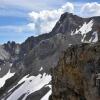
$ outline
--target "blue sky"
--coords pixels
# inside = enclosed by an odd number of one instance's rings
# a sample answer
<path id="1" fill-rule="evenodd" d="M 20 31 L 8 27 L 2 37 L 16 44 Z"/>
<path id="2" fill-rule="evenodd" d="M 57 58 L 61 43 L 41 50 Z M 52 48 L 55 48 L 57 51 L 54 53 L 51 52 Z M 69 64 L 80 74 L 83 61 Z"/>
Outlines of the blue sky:
<path id="1" fill-rule="evenodd" d="M 19 43 L 23 42 L 26 38 L 33 35 L 34 36 L 36 36 L 43 33 L 47 33 L 51 31 L 58 19 L 59 19 L 61 14 L 65 12 L 71 12 L 78 15 L 83 17 L 98 16 L 100 15 L 100 11 L 97 9 L 100 9 L 100 1 L 98 0 L 0 0 L 0 44 L 1 44 L 8 41 L 15 41 Z"/>

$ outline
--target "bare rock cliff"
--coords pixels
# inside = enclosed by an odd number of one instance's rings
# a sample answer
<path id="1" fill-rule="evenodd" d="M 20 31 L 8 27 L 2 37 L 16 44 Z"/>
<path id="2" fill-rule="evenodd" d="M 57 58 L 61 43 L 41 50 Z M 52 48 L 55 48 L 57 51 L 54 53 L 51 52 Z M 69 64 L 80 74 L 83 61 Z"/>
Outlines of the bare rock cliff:
<path id="1" fill-rule="evenodd" d="M 50 96 L 50 100 L 100 100 L 100 43 L 95 43 L 97 44 L 84 44 L 72 46 L 67 49 L 64 53 L 62 57 L 60 58 L 57 66 L 53 69 L 52 70 L 52 95 Z"/>

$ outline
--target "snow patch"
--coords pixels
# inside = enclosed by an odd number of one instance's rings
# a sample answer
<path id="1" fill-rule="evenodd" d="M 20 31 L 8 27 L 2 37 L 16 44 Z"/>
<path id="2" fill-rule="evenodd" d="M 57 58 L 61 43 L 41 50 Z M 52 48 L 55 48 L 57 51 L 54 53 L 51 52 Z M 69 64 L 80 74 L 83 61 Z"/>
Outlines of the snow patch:
<path id="1" fill-rule="evenodd" d="M 74 34 L 81 34 L 83 36 L 92 30 L 93 22 L 93 20 L 91 20 L 91 21 L 87 23 L 85 22 L 78 30 L 76 29 L 75 33 L 71 33 Z"/>
<path id="2" fill-rule="evenodd" d="M 49 92 L 40 100 L 49 100 L 49 96 L 51 95 L 52 91 L 50 88 Z"/>
<path id="3" fill-rule="evenodd" d="M 42 71 L 43 69 L 43 67 L 41 67 L 39 71 Z"/>
<path id="4" fill-rule="evenodd" d="M 10 77 L 14 76 L 15 73 L 11 73 L 10 70 L 9 70 L 7 74 L 1 78 L 0 79 L 0 88 L 3 87 L 7 79 L 12 78 Z"/>
<path id="5" fill-rule="evenodd" d="M 43 75 L 40 74 L 36 76 L 30 76 L 29 78 L 29 75 L 27 75 L 21 79 L 18 83 L 18 84 L 22 84 L 20 83 L 24 82 L 21 86 L 10 95 L 7 100 L 18 100 L 18 98 L 19 98 L 24 94 L 25 94 L 24 98 L 21 100 L 25 100 L 27 97 L 29 95 L 34 92 L 39 90 L 45 86 L 45 85 L 49 84 L 49 83 L 51 80 L 51 75 L 47 75 L 45 72 Z"/>
<path id="6" fill-rule="evenodd" d="M 86 43 L 96 43 L 98 40 L 98 33 L 97 32 L 93 32 L 92 36 L 89 41 L 83 40 L 85 39 L 85 35 L 83 38 L 81 42 Z"/>
<path id="7" fill-rule="evenodd" d="M 96 42 L 98 41 L 98 33 L 97 32 L 93 32 L 93 37 L 91 38 L 91 42 L 95 43 Z"/>
<path id="8" fill-rule="evenodd" d="M 52 91 L 52 86 L 51 85 L 47 85 L 44 87 L 49 87 L 50 89 L 48 93 L 46 95 L 41 98 L 41 100 L 49 100 L 49 96 L 51 95 Z"/>
<path id="9" fill-rule="evenodd" d="M 21 84 L 21 83 L 26 81 L 29 75 L 30 74 L 27 75 L 20 80 L 17 85 Z"/>
<path id="10" fill-rule="evenodd" d="M 28 79 L 26 78 L 30 75 L 27 75 L 23 77 L 17 84 L 18 85 L 13 86 L 8 92 L 8 93 L 12 91 L 14 89 L 20 84 L 24 82 L 26 82 L 24 81 Z"/>
<path id="11" fill-rule="evenodd" d="M 94 43 L 98 41 L 98 36 L 97 32 L 93 32 L 91 39 L 88 41 L 85 40 L 87 33 L 90 33 L 88 32 L 92 31 L 93 23 L 94 25 L 93 20 L 92 20 L 87 23 L 85 22 L 78 30 L 77 28 L 75 32 L 73 31 L 71 31 L 71 36 L 78 34 L 81 34 L 82 36 L 81 42 L 86 43 Z"/>

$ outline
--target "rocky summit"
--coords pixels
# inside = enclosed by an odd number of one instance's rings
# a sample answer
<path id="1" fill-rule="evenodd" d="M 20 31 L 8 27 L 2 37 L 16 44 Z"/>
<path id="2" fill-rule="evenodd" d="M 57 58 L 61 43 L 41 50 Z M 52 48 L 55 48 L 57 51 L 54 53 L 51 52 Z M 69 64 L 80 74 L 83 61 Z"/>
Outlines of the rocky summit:
<path id="1" fill-rule="evenodd" d="M 99 49 L 100 41 L 100 18 L 99 16 L 87 18 L 83 18 L 78 16 L 71 13 L 65 12 L 67 13 L 62 14 L 59 20 L 56 24 L 55 26 L 50 33 L 46 33 L 38 36 L 36 37 L 32 36 L 30 37 L 24 42 L 20 44 L 14 42 L 14 41 L 10 42 L 10 41 L 2 45 L 0 45 L 0 100 L 49 100 L 49 95 L 51 100 L 99 100 L 99 87 L 100 84 L 99 79 L 99 68 L 100 64 Z"/>

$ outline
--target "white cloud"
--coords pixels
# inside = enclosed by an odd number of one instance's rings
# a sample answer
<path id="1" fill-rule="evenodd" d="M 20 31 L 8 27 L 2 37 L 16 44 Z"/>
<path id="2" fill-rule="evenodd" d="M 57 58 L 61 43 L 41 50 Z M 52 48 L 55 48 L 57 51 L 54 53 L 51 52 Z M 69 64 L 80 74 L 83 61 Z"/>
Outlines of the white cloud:
<path id="1" fill-rule="evenodd" d="M 63 14 L 65 12 L 74 12 L 74 5 L 71 3 L 68 2 L 60 8 L 55 10 L 45 10 L 38 12 L 34 12 L 34 11 L 30 13 L 29 14 L 30 17 L 32 21 L 31 26 L 32 29 L 32 22 L 33 24 L 33 28 L 35 24 L 35 31 L 37 34 L 37 35 L 42 33 L 46 33 L 50 32 L 60 17 L 62 13 Z"/>
<path id="2" fill-rule="evenodd" d="M 28 32 L 26 33 L 31 32 L 35 31 L 34 30 L 34 24 L 33 23 L 31 24 L 32 23 L 26 25 L 22 25 L 16 26 L 18 25 L 14 26 L 16 25 L 12 25 L 0 26 L 0 33 L 4 33 L 4 31 L 7 35 L 8 33 L 7 32 L 19 33 L 17 34 L 25 32 L 25 33 Z"/>
<path id="3" fill-rule="evenodd" d="M 40 0 L 0 0 L 0 16 L 4 16 L 8 17 L 6 16 L 21 17 L 27 17 L 27 13 L 31 12 L 32 11 L 39 11 L 47 9 L 45 10 L 51 10 L 56 8 L 57 7 L 58 7 L 64 3 L 63 0 L 42 0 L 44 1 Z"/>
<path id="4" fill-rule="evenodd" d="M 54 4 L 62 4 L 63 2 L 63 0 L 42 0 L 44 1 L 40 0 L 0 0 L 0 8 L 14 8 L 28 10 L 28 11 L 31 10 L 36 10 L 37 11 L 45 9 L 51 9 L 53 6 L 55 9 Z"/>
<path id="5" fill-rule="evenodd" d="M 34 23 L 30 23 L 25 27 L 24 28 L 28 27 L 27 28 L 28 30 L 33 31 L 35 30 L 35 24 Z"/>
<path id="6" fill-rule="evenodd" d="M 91 2 L 93 3 L 87 3 L 83 4 L 82 8 L 81 9 L 81 14 L 86 17 L 89 16 L 89 17 L 94 16 L 100 16 L 100 4 L 96 2 Z"/>

